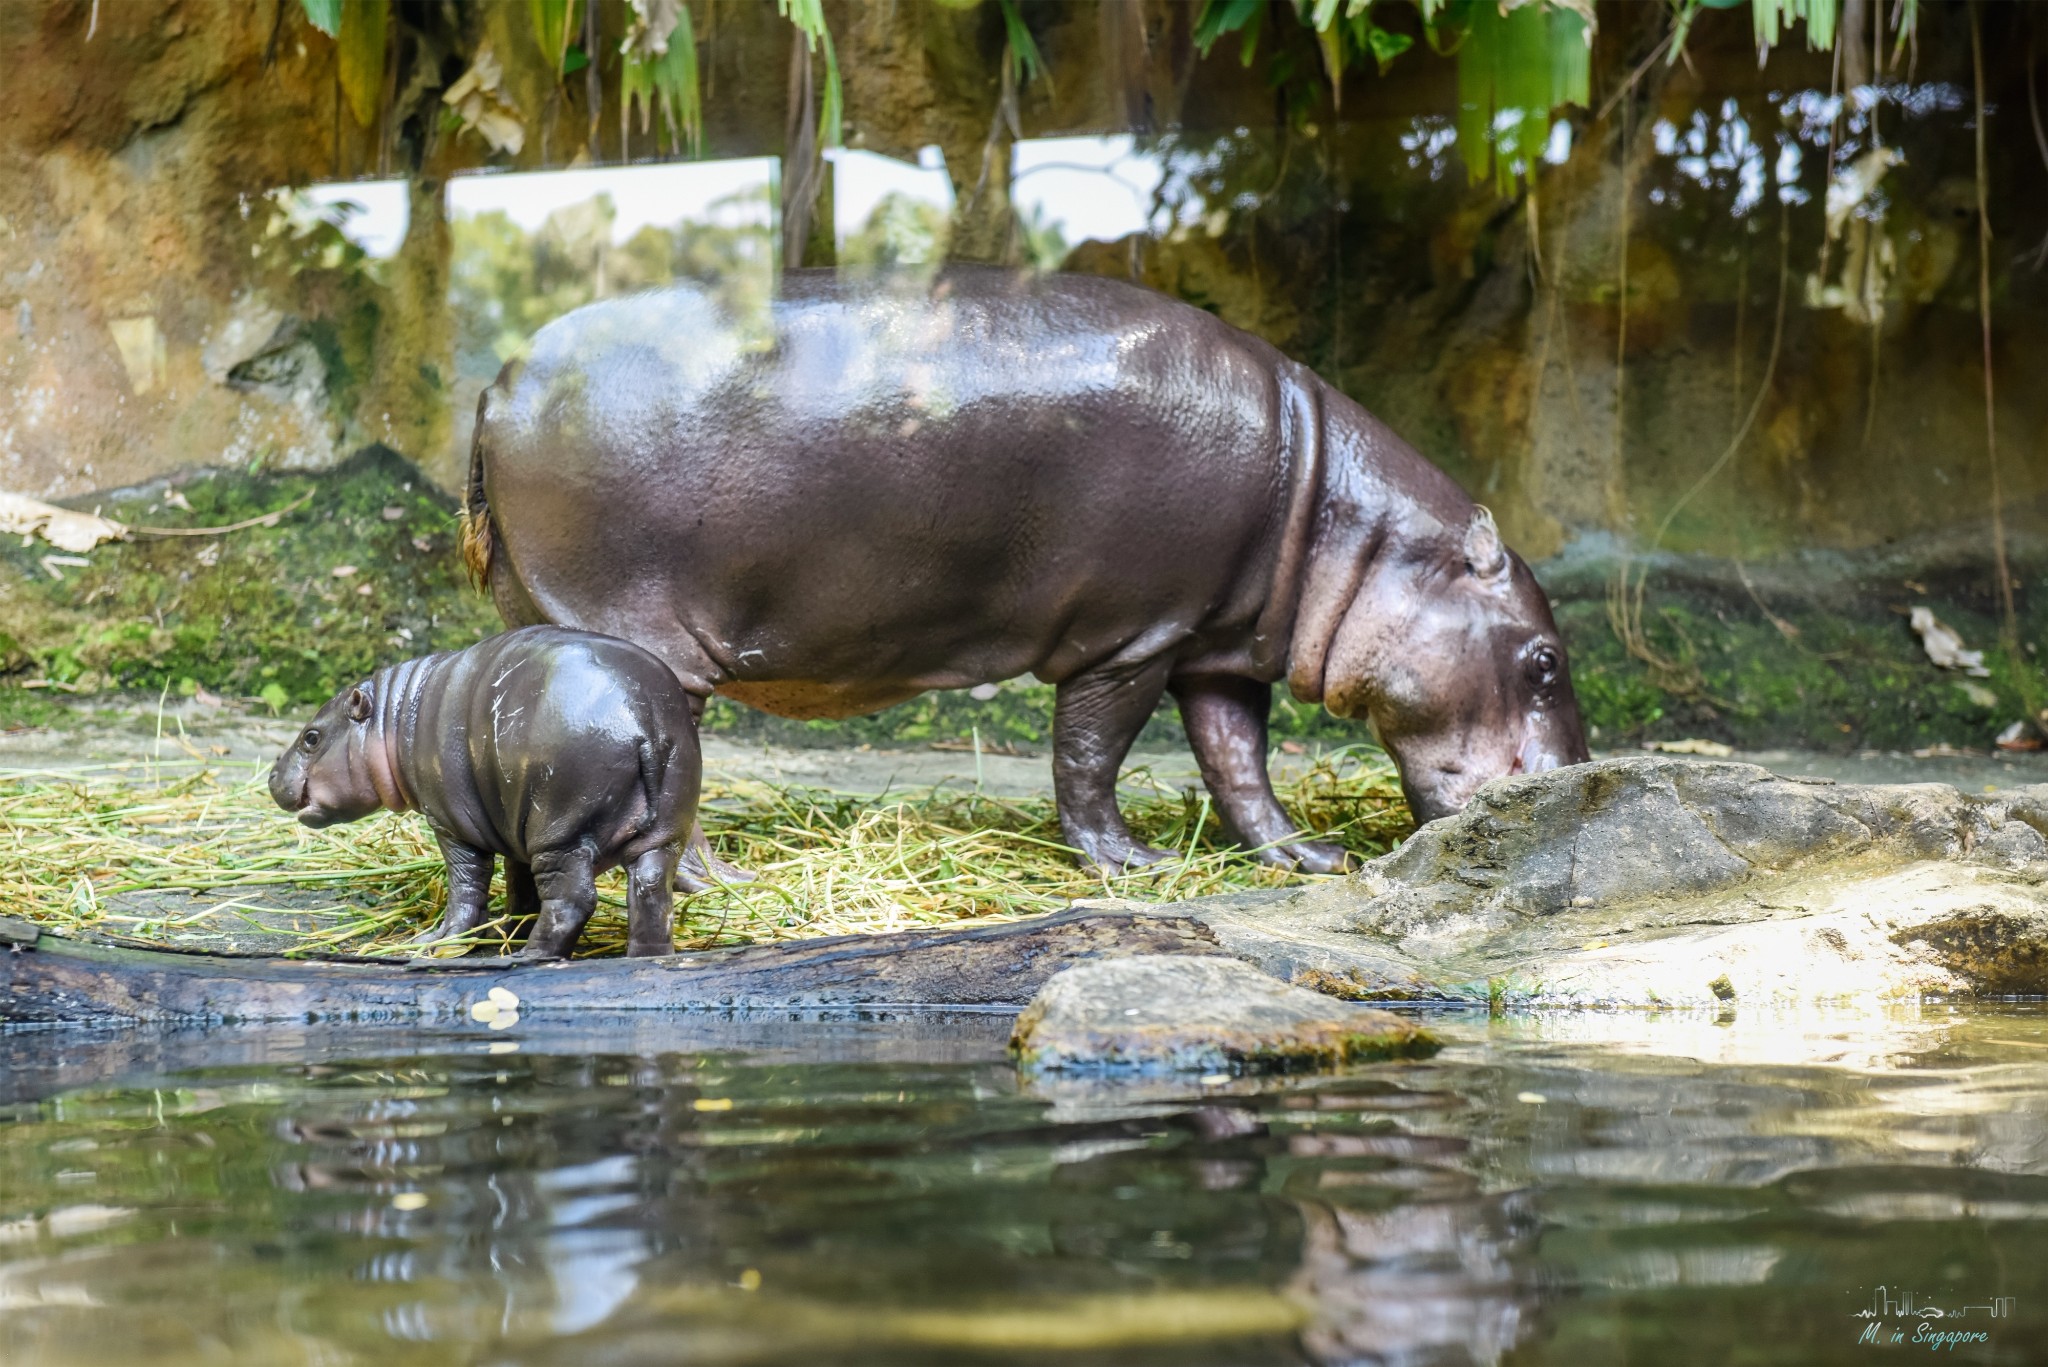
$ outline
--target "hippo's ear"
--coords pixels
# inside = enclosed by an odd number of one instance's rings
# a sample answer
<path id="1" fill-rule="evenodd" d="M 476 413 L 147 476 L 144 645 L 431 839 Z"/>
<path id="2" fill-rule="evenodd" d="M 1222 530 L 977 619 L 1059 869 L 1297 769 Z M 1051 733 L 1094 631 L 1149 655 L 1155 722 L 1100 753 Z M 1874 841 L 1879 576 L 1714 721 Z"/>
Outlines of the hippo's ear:
<path id="1" fill-rule="evenodd" d="M 1466 531 L 1464 542 L 1464 557 L 1470 573 L 1482 578 L 1497 578 L 1508 570 L 1508 557 L 1491 511 L 1480 505 Z"/>
<path id="2" fill-rule="evenodd" d="M 370 718 L 373 708 L 373 701 L 369 689 L 365 686 L 360 686 L 351 690 L 348 699 L 348 714 L 351 722 L 362 723 Z"/>

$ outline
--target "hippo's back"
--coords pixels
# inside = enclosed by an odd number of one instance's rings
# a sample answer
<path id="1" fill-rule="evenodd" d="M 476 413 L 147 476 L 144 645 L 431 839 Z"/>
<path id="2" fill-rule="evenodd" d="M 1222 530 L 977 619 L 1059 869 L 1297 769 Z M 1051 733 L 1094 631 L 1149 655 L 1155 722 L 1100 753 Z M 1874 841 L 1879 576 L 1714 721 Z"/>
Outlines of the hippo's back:
<path id="1" fill-rule="evenodd" d="M 704 291 L 685 286 L 597 304 L 550 324 L 488 394 L 478 429 L 478 465 L 497 540 L 497 573 L 514 576 L 521 615 L 628 636 L 647 645 L 685 677 L 876 684 L 875 699 L 1031 672 L 1055 679 L 1150 637 L 1198 636 L 1248 624 L 1267 599 L 1272 548 L 1313 421 L 1315 379 L 1259 340 L 1154 292 L 1098 278 L 961 269 L 918 284 L 844 282 L 828 272 L 793 272 L 764 320 L 733 320 Z"/>

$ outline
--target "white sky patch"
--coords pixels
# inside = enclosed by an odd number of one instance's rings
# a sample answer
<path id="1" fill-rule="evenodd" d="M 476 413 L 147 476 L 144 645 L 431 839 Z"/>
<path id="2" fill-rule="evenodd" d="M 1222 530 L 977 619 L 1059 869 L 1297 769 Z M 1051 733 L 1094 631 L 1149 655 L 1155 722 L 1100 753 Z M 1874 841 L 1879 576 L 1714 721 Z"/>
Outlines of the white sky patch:
<path id="1" fill-rule="evenodd" d="M 935 206 L 950 216 L 954 197 L 941 150 L 933 145 L 921 148 L 917 165 L 871 152 L 851 149 L 828 149 L 823 155 L 833 164 L 833 198 L 835 242 L 840 245 L 865 226 L 876 207 L 892 192 Z"/>
<path id="2" fill-rule="evenodd" d="M 768 226 L 773 208 L 766 194 L 742 203 L 718 203 L 737 195 L 764 190 L 774 182 L 777 160 L 770 157 L 527 173 L 466 174 L 451 178 L 447 191 L 450 216 L 473 216 L 499 209 L 526 233 L 536 232 L 553 211 L 609 193 L 616 211 L 613 242 L 622 245 L 644 226 L 670 227 L 682 222 L 715 223 L 729 227 Z"/>
<path id="3" fill-rule="evenodd" d="M 1112 242 L 1147 228 L 1152 198 L 1166 172 L 1156 157 L 1135 152 L 1135 140 L 1129 135 L 1028 139 L 1013 146 L 1012 201 L 1023 215 L 1059 224 L 1069 245 L 1092 239 Z"/>
<path id="4" fill-rule="evenodd" d="M 398 180 L 320 183 L 305 187 L 301 193 L 306 200 L 330 216 L 339 210 L 339 227 L 344 237 L 375 259 L 395 256 L 409 228 L 409 205 L 406 182 Z"/>

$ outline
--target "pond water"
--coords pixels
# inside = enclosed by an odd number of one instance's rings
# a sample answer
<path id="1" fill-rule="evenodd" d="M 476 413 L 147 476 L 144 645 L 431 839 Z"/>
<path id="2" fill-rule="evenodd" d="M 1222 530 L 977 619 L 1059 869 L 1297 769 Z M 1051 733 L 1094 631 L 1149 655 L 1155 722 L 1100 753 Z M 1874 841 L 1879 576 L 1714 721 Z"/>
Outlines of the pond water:
<path id="1" fill-rule="evenodd" d="M 1932 1334 L 1983 1335 L 1934 1352 L 1968 1362 L 2040 1362 L 2048 1310 L 2048 1007 L 2018 1004 L 1866 1014 L 1442 1017 L 1439 1057 L 1307 1078 L 1098 1084 L 1024 1080 L 1003 1057 L 1000 1015 L 826 1021 L 678 1019 L 440 1033 L 324 1030 L 0 1037 L 0 1354 L 8 1364 L 191 1363 L 1286 1363 L 1849 1363 L 1927 1352 Z"/>

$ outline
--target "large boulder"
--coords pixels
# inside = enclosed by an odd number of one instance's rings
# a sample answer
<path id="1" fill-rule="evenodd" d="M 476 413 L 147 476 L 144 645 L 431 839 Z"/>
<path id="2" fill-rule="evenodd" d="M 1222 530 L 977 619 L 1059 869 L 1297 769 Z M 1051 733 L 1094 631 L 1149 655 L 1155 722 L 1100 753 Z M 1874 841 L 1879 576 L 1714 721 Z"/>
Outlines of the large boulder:
<path id="1" fill-rule="evenodd" d="M 1977 796 L 1940 784 L 1869 786 L 1777 776 L 1754 765 L 1649 757 L 1616 759 L 1499 781 L 1486 787 L 1460 815 L 1425 826 L 1399 849 L 1348 878 L 1284 892 L 1219 897 L 1189 904 L 1230 952 L 1283 978 L 1348 997 L 1600 1005 L 1709 1004 L 2048 993 L 2048 784 Z"/>
<path id="2" fill-rule="evenodd" d="M 1353 1006 L 1278 981 L 1243 962 L 1223 957 L 1141 954 L 1088 962 L 1062 970 L 1045 983 L 1015 1023 L 1010 1046 L 1021 1062 L 1039 1070 L 1142 1070 L 1210 1073 L 1292 1071 L 1380 1058 L 1426 1055 L 1438 1046 L 1416 1022 L 1390 1012 Z"/>

